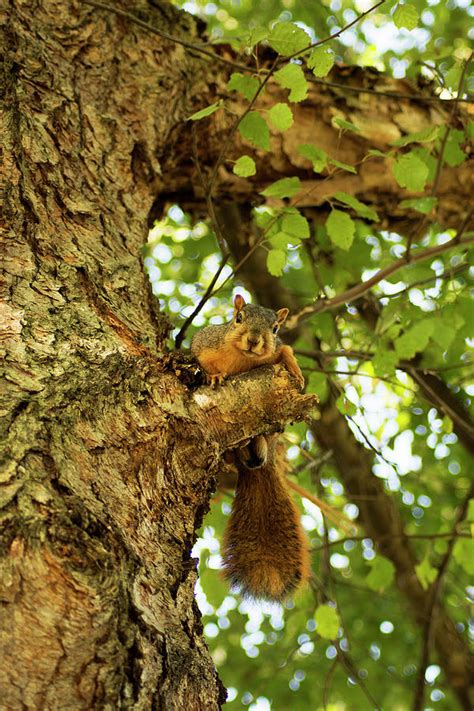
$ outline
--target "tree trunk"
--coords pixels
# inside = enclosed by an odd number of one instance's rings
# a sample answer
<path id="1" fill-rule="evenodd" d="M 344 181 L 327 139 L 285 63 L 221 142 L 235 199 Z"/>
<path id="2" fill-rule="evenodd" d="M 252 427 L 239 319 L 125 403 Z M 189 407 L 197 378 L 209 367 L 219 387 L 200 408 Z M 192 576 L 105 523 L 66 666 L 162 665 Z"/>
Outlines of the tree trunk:
<path id="1" fill-rule="evenodd" d="M 197 366 L 163 357 L 169 322 L 154 306 L 140 260 L 148 213 L 161 175 L 157 155 L 174 149 L 169 135 L 186 114 L 195 68 L 180 48 L 147 35 L 145 43 L 134 27 L 73 2 L 12 4 L 2 39 L 6 49 L 3 76 L 7 105 L 2 131 L 6 138 L 4 226 L 2 233 L 5 258 L 2 322 L 5 350 L 2 435 L 5 442 L 0 497 L 2 515 L 1 560 L 2 612 L 0 694 L 2 709 L 122 708 L 217 709 L 226 697 L 203 639 L 200 618 L 193 595 L 196 572 L 190 552 L 211 493 L 222 452 L 257 431 L 279 429 L 290 419 L 299 419 L 313 399 L 294 393 L 285 374 L 271 369 L 210 395 L 207 388 L 195 391 Z M 185 26 L 186 17 L 160 5 L 153 11 L 160 26 Z"/>

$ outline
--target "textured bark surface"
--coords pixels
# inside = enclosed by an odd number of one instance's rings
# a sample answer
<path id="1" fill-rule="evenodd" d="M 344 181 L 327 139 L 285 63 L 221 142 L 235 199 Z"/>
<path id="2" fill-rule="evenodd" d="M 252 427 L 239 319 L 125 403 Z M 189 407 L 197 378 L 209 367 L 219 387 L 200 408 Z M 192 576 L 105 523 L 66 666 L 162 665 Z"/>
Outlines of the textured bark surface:
<path id="1" fill-rule="evenodd" d="M 200 617 L 194 601 L 195 565 L 189 556 L 196 530 L 207 507 L 223 450 L 256 432 L 281 429 L 288 420 L 302 418 L 312 400 L 295 393 L 286 373 L 271 368 L 211 394 L 208 388 L 197 389 L 197 368 L 185 362 L 178 366 L 163 355 L 169 323 L 153 304 L 141 265 L 140 249 L 146 237 L 147 216 L 161 180 L 159 156 L 174 149 L 170 134 L 190 111 L 190 94 L 199 90 L 194 62 L 179 48 L 75 2 L 10 2 L 1 42 L 6 48 L 1 80 L 7 99 L 1 131 L 6 144 L 3 178 L 6 186 L 1 251 L 5 256 L 1 314 L 5 363 L 2 398 L 1 561 L 0 706 L 7 709 L 108 708 L 214 709 L 226 698 L 202 637 Z M 187 17 L 157 3 L 149 12 L 162 28 L 186 31 Z"/>

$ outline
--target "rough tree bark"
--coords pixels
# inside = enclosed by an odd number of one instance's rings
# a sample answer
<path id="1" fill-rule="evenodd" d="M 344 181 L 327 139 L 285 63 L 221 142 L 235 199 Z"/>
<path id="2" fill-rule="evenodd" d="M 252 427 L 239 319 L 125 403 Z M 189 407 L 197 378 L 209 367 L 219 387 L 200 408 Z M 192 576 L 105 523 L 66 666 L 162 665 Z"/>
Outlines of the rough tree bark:
<path id="1" fill-rule="evenodd" d="M 1 478 L 1 649 L 0 694 L 2 708 L 55 709 L 59 708 L 214 709 L 226 698 L 202 637 L 200 618 L 193 596 L 196 574 L 190 551 L 211 492 L 223 450 L 256 432 L 280 429 L 288 419 L 300 419 L 310 405 L 306 396 L 297 396 L 286 375 L 270 368 L 208 397 L 207 388 L 197 389 L 196 367 L 163 359 L 169 324 L 153 303 L 140 261 L 148 214 L 161 179 L 158 156 L 174 148 L 170 135 L 189 113 L 198 67 L 179 47 L 145 35 L 119 19 L 96 12 L 78 2 L 10 2 L 1 44 L 6 48 L 1 80 L 7 98 L 1 133 L 5 136 L 3 253 L 5 257 L 2 320 L 5 361 L 2 415 L 3 464 Z M 161 27 L 190 33 L 186 16 L 158 3 L 150 13 Z"/>
<path id="2" fill-rule="evenodd" d="M 4 265 L 1 312 L 5 365 L 2 410 L 0 593 L 2 599 L 0 697 L 6 708 L 121 708 L 218 709 L 224 695 L 202 637 L 199 615 L 193 599 L 195 572 L 189 555 L 196 529 L 207 507 L 222 452 L 254 433 L 274 430 L 306 413 L 312 402 L 296 394 L 286 376 L 271 369 L 238 378 L 211 400 L 205 387 L 201 389 L 193 365 L 164 356 L 169 323 L 150 296 L 139 258 L 148 220 L 169 198 L 202 209 L 199 183 L 191 169 L 191 142 L 185 117 L 222 93 L 229 73 L 115 15 L 88 7 L 78 0 L 9 0 L 2 26 L 2 93 L 6 100 L 1 129 L 5 144 L 3 178 L 5 185 L 2 230 Z M 354 107 L 360 120 L 375 110 L 393 114 L 394 101 L 412 107 L 405 100 L 377 98 L 376 107 L 358 94 L 317 87 L 297 119 L 310 135 L 316 130 L 330 153 L 338 135 L 330 124 L 331 106 Z M 116 3 L 168 32 L 192 38 L 198 35 L 195 21 L 158 0 L 151 2 Z M 384 202 L 388 222 L 398 219 L 398 191 L 391 180 L 380 190 L 380 176 L 373 182 L 368 176 L 337 187 L 353 193 L 368 190 L 366 202 Z M 445 201 L 444 223 L 457 223 L 463 194 L 472 195 L 472 175 L 464 167 L 444 173 L 439 193 L 457 192 L 456 201 Z M 224 114 L 217 115 L 199 136 L 203 169 L 215 159 L 228 123 Z M 262 179 L 266 183 L 291 164 L 312 180 L 306 167 L 296 163 L 291 146 L 275 139 L 275 156 L 268 156 Z M 223 167 L 215 190 L 222 198 L 231 195 L 245 205 L 259 186 L 251 181 L 237 181 Z M 410 112 L 411 120 L 392 118 L 400 129 L 417 131 L 431 114 L 445 110 L 423 102 Z M 370 143 L 381 144 L 369 131 L 334 157 L 352 163 Z M 376 84 L 382 79 L 357 72 L 338 79 Z M 323 199 L 320 186 L 314 186 L 315 206 Z M 410 89 L 398 83 L 388 88 L 404 93 Z"/>

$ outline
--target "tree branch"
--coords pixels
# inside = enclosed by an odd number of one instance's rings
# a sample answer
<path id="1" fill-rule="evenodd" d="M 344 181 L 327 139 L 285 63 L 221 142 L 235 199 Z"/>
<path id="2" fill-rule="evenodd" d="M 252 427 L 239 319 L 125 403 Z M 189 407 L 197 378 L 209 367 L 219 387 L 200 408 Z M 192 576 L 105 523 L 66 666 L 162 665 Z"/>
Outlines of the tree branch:
<path id="1" fill-rule="evenodd" d="M 457 235 L 448 242 L 413 252 L 408 257 L 402 257 L 395 261 L 390 265 L 380 270 L 368 280 L 359 284 L 328 300 L 324 299 L 319 300 L 314 304 L 306 306 L 302 308 L 288 318 L 286 324 L 289 329 L 295 328 L 301 319 L 306 318 L 312 315 L 330 310 L 344 304 L 350 303 L 368 292 L 374 286 L 380 282 L 408 265 L 431 258 L 450 250 L 458 246 L 470 244 L 474 242 L 474 236 L 469 236 L 459 240 Z"/>

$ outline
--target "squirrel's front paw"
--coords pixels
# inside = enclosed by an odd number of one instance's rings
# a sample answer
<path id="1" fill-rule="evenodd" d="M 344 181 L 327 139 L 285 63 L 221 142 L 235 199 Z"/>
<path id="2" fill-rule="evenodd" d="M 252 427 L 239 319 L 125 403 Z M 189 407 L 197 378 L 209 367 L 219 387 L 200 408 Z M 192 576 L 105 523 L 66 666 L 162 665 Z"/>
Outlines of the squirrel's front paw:
<path id="1" fill-rule="evenodd" d="M 220 374 L 207 374 L 206 378 L 208 385 L 209 383 L 213 389 L 217 384 L 222 385 L 227 374 L 223 373 L 218 373 Z"/>
<path id="2" fill-rule="evenodd" d="M 292 373 L 296 379 L 298 383 L 300 390 L 303 390 L 305 385 L 305 381 L 301 371 L 297 374 L 298 373 Z"/>

